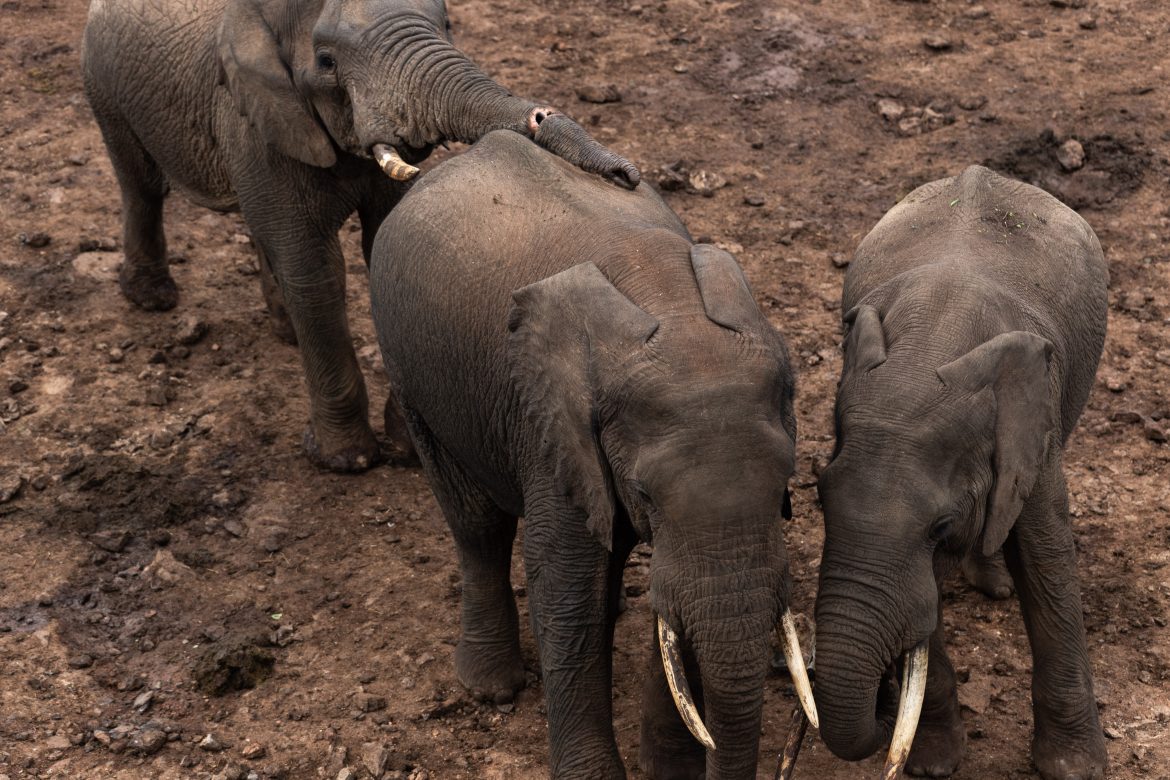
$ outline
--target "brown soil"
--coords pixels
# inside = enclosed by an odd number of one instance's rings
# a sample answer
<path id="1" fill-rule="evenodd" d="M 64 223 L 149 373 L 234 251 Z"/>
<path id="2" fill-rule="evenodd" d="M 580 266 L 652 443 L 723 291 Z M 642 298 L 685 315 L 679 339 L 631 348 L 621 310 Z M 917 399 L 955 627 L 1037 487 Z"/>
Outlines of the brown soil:
<path id="1" fill-rule="evenodd" d="M 361 476 L 323 475 L 308 464 L 298 448 L 308 409 L 297 354 L 269 331 L 245 225 L 172 198 L 167 223 L 183 301 L 171 314 L 137 312 L 117 292 L 120 200 L 99 135 L 81 92 L 77 48 L 86 10 L 82 0 L 3 0 L 0 30 L 0 747 L 0 778 L 335 777 L 344 763 L 364 776 L 382 744 L 394 777 L 537 778 L 545 776 L 545 724 L 532 637 L 524 632 L 532 682 L 510 713 L 469 701 L 452 674 L 460 580 L 444 524 L 419 470 L 383 467 Z M 787 339 L 799 369 L 800 455 L 788 545 L 794 562 L 795 610 L 811 610 L 822 535 L 811 465 L 830 453 L 842 264 L 875 221 L 912 187 L 980 161 L 1043 185 L 1079 209 L 1098 232 L 1112 269 L 1110 330 L 1098 382 L 1066 458 L 1080 557 L 1087 627 L 1114 778 L 1170 778 L 1170 487 L 1167 482 L 1170 361 L 1169 73 L 1170 10 L 1159 0 L 997 0 L 741 2 L 578 0 L 451 0 L 458 42 L 504 84 L 562 106 L 659 183 L 695 235 L 724 243 L 742 259 L 762 305 Z M 960 778 L 1030 776 L 1029 654 L 1015 601 L 993 604 L 956 580 L 947 587 L 948 622 L 970 739 Z M 649 633 L 644 559 L 635 557 L 628 572 L 629 609 L 620 621 L 615 663 L 615 722 L 623 757 L 636 778 L 639 690 Z M 346 231 L 352 321 L 377 408 L 386 393 L 371 328 L 356 232 Z M 795 702 L 785 677 L 770 678 L 760 771 L 769 778 Z M 809 736 L 797 777 L 876 777 L 879 757 L 859 767 L 838 761 Z M 1065 173 L 1055 153 L 1069 137 L 1083 142 L 1085 167 Z M 678 186 L 701 170 L 727 181 L 708 198 Z M 612 82 L 620 102 L 582 103 L 578 89 L 603 95 Z M 210 732 L 222 751 L 197 746 Z"/>

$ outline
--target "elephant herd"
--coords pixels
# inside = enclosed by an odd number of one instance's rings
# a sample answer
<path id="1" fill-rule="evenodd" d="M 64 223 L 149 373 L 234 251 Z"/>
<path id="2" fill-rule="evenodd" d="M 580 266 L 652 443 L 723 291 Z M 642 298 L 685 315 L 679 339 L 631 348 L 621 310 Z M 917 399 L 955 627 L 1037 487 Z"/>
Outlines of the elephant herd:
<path id="1" fill-rule="evenodd" d="M 792 514 L 786 485 L 795 465 L 794 375 L 782 337 L 765 318 L 736 259 L 718 247 L 697 243 L 632 164 L 599 144 L 568 117 L 496 85 L 452 45 L 444 0 L 92 0 L 82 49 L 85 88 L 121 186 L 124 226 L 123 294 L 140 308 L 163 311 L 178 304 L 162 224 L 162 203 L 172 185 L 209 209 L 242 211 L 259 253 L 262 288 L 277 334 L 299 345 L 311 404 L 304 449 L 317 465 L 340 472 L 367 469 L 386 456 L 368 422 L 368 400 L 348 330 L 339 228 L 358 212 L 375 324 L 393 392 L 384 416 L 394 455 L 417 455 L 454 536 L 464 585 L 455 671 L 462 685 L 488 701 L 509 702 L 525 680 L 509 566 L 519 516 L 525 519 L 523 558 L 548 714 L 550 774 L 558 778 L 625 778 L 611 723 L 611 652 L 625 560 L 639 540 L 653 545 L 649 595 L 656 625 L 644 690 L 639 764 L 651 778 L 754 778 L 772 636 L 778 632 L 805 715 L 835 755 L 858 761 L 890 742 L 885 774 L 950 775 L 963 757 L 965 735 L 942 629 L 940 582 L 958 563 L 987 592 L 1017 591 L 1032 651 L 1033 761 L 1044 779 L 1099 779 L 1106 763 L 1084 634 L 1061 452 L 1092 386 L 1105 335 L 1107 272 L 1097 237 L 1080 217 L 1045 192 L 978 167 L 920 187 L 888 213 L 859 245 L 843 284 L 844 363 L 836 397 L 836 451 L 818 480 L 826 533 L 815 613 L 816 685 L 809 682 L 788 604 L 790 581 L 783 520 Z M 430 149 L 451 139 L 475 145 L 412 183 Z"/>

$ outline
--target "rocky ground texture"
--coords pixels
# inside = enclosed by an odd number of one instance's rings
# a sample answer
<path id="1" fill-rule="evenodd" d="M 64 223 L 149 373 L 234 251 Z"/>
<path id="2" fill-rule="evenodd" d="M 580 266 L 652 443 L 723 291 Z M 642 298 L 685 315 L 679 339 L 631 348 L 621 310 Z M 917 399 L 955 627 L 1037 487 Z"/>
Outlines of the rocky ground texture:
<path id="1" fill-rule="evenodd" d="M 135 311 L 117 293 L 120 197 L 81 88 L 77 64 L 84 0 L 2 0 L 0 33 L 0 780 L 20 778 L 538 778 L 546 776 L 545 727 L 535 648 L 524 632 L 531 684 L 512 705 L 475 704 L 453 677 L 460 579 L 442 519 L 419 470 L 381 467 L 359 477 L 315 471 L 299 451 L 307 404 L 297 355 L 268 328 L 247 226 L 172 197 L 166 218 L 181 304 L 163 315 Z M 1086 622 L 1114 779 L 1170 778 L 1170 395 L 1170 73 L 1170 10 L 1159 0 L 903 0 L 778 2 L 762 0 L 450 0 L 457 41 L 490 72 L 518 92 L 557 104 L 638 165 L 699 237 L 718 242 L 741 258 L 760 303 L 787 339 L 798 367 L 799 458 L 788 544 L 794 566 L 795 611 L 811 611 L 822 537 L 814 474 L 831 452 L 831 399 L 839 369 L 839 292 L 852 248 L 884 212 L 917 185 L 980 162 L 1044 187 L 1078 210 L 1097 230 L 1111 267 L 1110 332 L 1096 386 L 1066 459 L 1083 584 Z M 1016 603 L 988 601 L 956 580 L 946 587 L 947 623 L 970 740 L 959 778 L 1030 777 L 1029 655 Z M 645 597 L 647 557 L 639 553 L 630 562 L 615 659 L 616 730 L 632 778 L 637 771 L 639 691 L 651 623 Z M 387 392 L 370 323 L 357 234 L 346 229 L 354 336 L 378 409 Z M 769 778 L 795 703 L 786 677 L 769 678 L 760 772 Z M 810 735 L 796 776 L 834 779 L 877 774 L 879 757 L 857 767 L 836 760 Z M 525 610 L 523 574 L 513 578 Z"/>

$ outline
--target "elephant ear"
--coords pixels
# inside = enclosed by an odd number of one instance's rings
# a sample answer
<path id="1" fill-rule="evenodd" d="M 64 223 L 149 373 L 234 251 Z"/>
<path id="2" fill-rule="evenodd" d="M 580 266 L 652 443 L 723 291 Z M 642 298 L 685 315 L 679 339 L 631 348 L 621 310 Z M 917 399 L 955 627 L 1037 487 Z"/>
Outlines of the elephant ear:
<path id="1" fill-rule="evenodd" d="M 872 306 L 863 304 L 854 307 L 844 315 L 844 322 L 849 328 L 844 341 L 844 364 L 843 375 L 849 375 L 856 371 L 868 372 L 886 361 L 886 342 L 882 323 L 878 311 Z"/>
<path id="2" fill-rule="evenodd" d="M 595 416 L 596 380 L 614 365 L 615 359 L 644 345 L 658 328 L 657 320 L 623 296 L 593 263 L 584 263 L 515 291 L 509 320 L 508 353 L 512 383 L 520 392 L 525 415 L 539 429 L 540 459 L 552 469 L 554 484 L 565 500 L 586 512 L 588 529 L 606 549 L 611 549 L 616 501 L 609 469 L 598 440 Z"/>
<path id="3" fill-rule="evenodd" d="M 741 268 L 733 256 L 713 245 L 700 244 L 692 246 L 690 253 L 693 267 L 706 314 L 710 320 L 721 326 L 743 334 L 766 326 L 766 321 L 756 302 Z"/>
<path id="4" fill-rule="evenodd" d="M 265 17 L 257 0 L 229 0 L 219 29 L 217 45 L 220 63 L 220 83 L 226 85 L 242 115 L 248 118 L 266 142 L 285 155 L 317 167 L 330 167 L 336 163 L 336 153 L 329 137 L 295 86 L 289 66 L 282 58 L 276 34 Z"/>
<path id="5" fill-rule="evenodd" d="M 982 539 L 982 555 L 991 556 L 1002 546 L 1034 485 L 1046 455 L 1049 434 L 1056 428 L 1056 415 L 1050 388 L 1050 359 L 1053 347 L 1049 341 L 1033 333 L 1014 331 L 996 336 L 956 360 L 937 369 L 938 376 L 947 386 L 973 393 L 988 387 L 992 388 L 996 405 L 994 465 L 995 483 L 988 504 Z"/>

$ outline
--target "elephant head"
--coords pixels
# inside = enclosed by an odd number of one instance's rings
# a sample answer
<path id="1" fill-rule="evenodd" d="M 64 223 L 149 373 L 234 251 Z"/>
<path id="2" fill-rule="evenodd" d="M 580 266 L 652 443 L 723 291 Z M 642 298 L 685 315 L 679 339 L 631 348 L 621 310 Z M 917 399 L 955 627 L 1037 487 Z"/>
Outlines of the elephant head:
<path id="1" fill-rule="evenodd" d="M 964 311 L 940 323 L 923 317 L 920 300 L 912 305 L 858 305 L 846 315 L 845 361 L 837 398 L 837 445 L 833 459 L 820 476 L 819 487 L 825 518 L 825 539 L 816 609 L 817 700 L 823 740 L 836 755 L 853 761 L 867 757 L 893 736 L 888 767 L 907 756 L 921 708 L 926 674 L 926 644 L 939 622 L 939 578 L 961 557 L 974 548 L 989 556 L 1001 548 L 1038 476 L 1057 425 L 1050 381 L 1051 343 L 1030 332 L 1015 330 L 988 305 L 975 316 Z M 901 692 L 895 674 L 902 665 Z"/>
<path id="2" fill-rule="evenodd" d="M 377 160 L 392 178 L 407 179 L 418 171 L 409 164 L 424 159 L 434 145 L 450 140 L 472 143 L 494 129 L 508 129 L 527 136 L 567 160 L 631 189 L 641 179 L 635 166 L 595 142 L 576 123 L 552 109 L 515 96 L 489 78 L 452 45 L 444 0 L 229 0 L 217 38 L 222 78 L 239 108 L 271 146 L 286 155 L 316 167 L 332 167 L 339 151 Z"/>
<path id="3" fill-rule="evenodd" d="M 787 611 L 790 578 L 781 518 L 791 514 L 786 483 L 794 468 L 793 382 L 784 345 L 761 313 L 735 260 L 722 250 L 702 245 L 690 249 L 690 263 L 658 261 L 646 253 L 644 264 L 678 271 L 679 301 L 698 293 L 702 307 L 656 301 L 653 315 L 626 296 L 592 263 L 585 263 L 518 291 L 510 325 L 514 378 L 540 418 L 541 461 L 555 466 L 554 489 L 581 509 L 596 541 L 610 549 L 619 525 L 630 525 L 641 539 L 652 544 L 650 592 L 666 674 L 683 720 L 706 747 L 707 779 L 755 777 L 764 683 L 770 655 L 770 637 Z M 684 668 L 698 671 L 688 682 Z"/>

